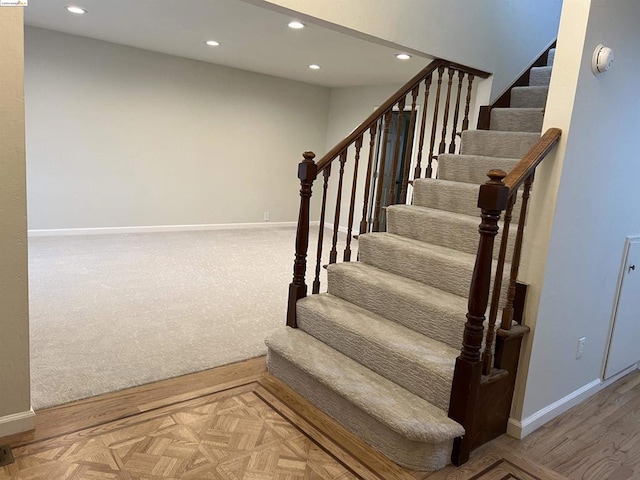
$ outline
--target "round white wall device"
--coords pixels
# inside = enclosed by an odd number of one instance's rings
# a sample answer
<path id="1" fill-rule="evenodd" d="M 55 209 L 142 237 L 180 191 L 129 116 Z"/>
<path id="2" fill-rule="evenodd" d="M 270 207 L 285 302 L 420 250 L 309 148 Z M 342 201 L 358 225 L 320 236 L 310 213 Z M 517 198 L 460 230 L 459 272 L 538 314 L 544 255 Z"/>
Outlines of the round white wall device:
<path id="1" fill-rule="evenodd" d="M 601 74 L 607 71 L 611 66 L 614 60 L 614 54 L 612 49 L 601 44 L 599 44 L 595 49 L 592 58 L 592 70 L 595 75 Z"/>

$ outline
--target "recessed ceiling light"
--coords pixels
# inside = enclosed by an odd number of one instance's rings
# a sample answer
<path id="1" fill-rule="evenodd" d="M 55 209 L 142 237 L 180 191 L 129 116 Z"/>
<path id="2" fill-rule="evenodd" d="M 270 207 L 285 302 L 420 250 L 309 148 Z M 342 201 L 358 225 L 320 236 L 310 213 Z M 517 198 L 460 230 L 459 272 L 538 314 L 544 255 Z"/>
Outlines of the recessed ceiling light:
<path id="1" fill-rule="evenodd" d="M 220 44 L 220 43 L 214 40 L 208 40 L 210 41 L 206 41 L 206 44 L 210 46 L 219 46 Z"/>
<path id="2" fill-rule="evenodd" d="M 410 54 L 402 53 L 396 55 L 396 58 L 402 60 L 407 60 L 411 58 Z"/>
<path id="3" fill-rule="evenodd" d="M 319 70 L 321 67 L 319 65 L 315 64 L 311 64 L 310 66 L 309 64 L 309 68 L 315 70 Z"/>
<path id="4" fill-rule="evenodd" d="M 289 29 L 290 28 L 295 29 L 301 29 L 305 27 L 306 26 L 302 23 L 298 21 L 293 21 L 288 24 Z"/>
<path id="5" fill-rule="evenodd" d="M 75 6 L 68 6 L 65 8 L 69 11 L 68 12 L 76 14 L 82 14 L 86 13 L 86 10 L 82 8 Z"/>

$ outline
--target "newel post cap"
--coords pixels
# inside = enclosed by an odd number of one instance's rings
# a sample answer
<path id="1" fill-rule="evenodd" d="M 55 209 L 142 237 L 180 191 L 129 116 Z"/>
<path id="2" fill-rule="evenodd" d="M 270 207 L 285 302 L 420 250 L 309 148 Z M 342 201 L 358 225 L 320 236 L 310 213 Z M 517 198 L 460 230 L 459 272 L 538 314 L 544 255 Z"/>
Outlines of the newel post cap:
<path id="1" fill-rule="evenodd" d="M 304 151 L 303 156 L 304 160 L 299 164 L 298 173 L 298 178 L 302 181 L 312 181 L 316 179 L 317 173 L 317 166 L 314 161 L 315 153 L 311 151 Z"/>
<path id="2" fill-rule="evenodd" d="M 486 183 L 495 184 L 503 184 L 503 181 L 507 174 L 506 172 L 500 169 L 492 169 L 487 172 L 487 176 L 491 179 Z"/>
<path id="3" fill-rule="evenodd" d="M 498 211 L 505 210 L 507 206 L 509 194 L 509 188 L 505 185 L 503 180 L 508 175 L 503 170 L 497 169 L 493 169 L 486 173 L 489 179 L 485 184 L 481 185 L 477 204 L 480 209 L 490 211 Z"/>

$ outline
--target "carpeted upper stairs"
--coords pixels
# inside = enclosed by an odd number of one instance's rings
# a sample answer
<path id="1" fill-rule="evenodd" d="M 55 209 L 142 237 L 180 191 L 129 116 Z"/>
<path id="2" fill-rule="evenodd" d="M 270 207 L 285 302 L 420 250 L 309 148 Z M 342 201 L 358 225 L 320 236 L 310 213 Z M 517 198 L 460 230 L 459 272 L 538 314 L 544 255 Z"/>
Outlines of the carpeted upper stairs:
<path id="1" fill-rule="evenodd" d="M 328 270 L 328 292 L 301 299 L 297 304 L 298 329 L 283 328 L 267 338 L 269 371 L 361 438 L 402 466 L 418 470 L 437 470 L 449 463 L 453 439 L 464 434 L 463 427 L 447 417 L 455 360 L 460 351 L 467 310 L 467 299 L 478 241 L 479 212 L 477 206 L 479 184 L 487 181 L 486 172 L 496 167 L 509 172 L 540 137 L 553 56 L 552 49 L 547 67 L 531 68 L 530 86 L 512 88 L 511 108 L 496 108 L 491 111 L 491 130 L 470 130 L 462 133 L 460 154 L 440 154 L 437 179 L 416 179 L 413 184 L 413 205 L 391 205 L 387 209 L 387 231 L 362 235 L 359 239 L 359 261 L 329 265 Z"/>

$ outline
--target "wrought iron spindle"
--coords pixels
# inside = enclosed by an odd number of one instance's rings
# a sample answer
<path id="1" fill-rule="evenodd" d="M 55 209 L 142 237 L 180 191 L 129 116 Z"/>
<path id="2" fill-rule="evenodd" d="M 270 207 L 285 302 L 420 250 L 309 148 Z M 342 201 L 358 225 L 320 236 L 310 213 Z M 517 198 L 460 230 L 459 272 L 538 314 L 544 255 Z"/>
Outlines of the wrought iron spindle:
<path id="1" fill-rule="evenodd" d="M 439 147 L 439 154 L 446 152 L 446 139 L 448 122 L 450 106 L 450 101 L 452 86 L 454 72 L 452 68 L 448 68 L 448 81 L 446 97 L 444 112 L 441 141 Z"/>
<path id="2" fill-rule="evenodd" d="M 350 261 L 351 257 L 352 226 L 353 222 L 355 206 L 355 199 L 357 184 L 359 161 L 363 141 L 363 137 L 361 136 L 355 141 L 355 154 L 354 169 L 352 185 L 350 205 L 347 229 L 346 247 L 344 251 L 343 260 L 346 262 Z"/>
<path id="3" fill-rule="evenodd" d="M 445 68 L 442 66 L 438 68 L 438 76 L 437 87 L 432 126 L 428 161 L 428 165 L 426 171 L 425 178 L 431 178 L 433 173 L 432 162 L 434 158 L 434 152 L 436 136 L 436 132 L 438 123 L 438 119 L 439 107 L 441 92 L 442 79 Z"/>
<path id="4" fill-rule="evenodd" d="M 485 341 L 485 348 L 483 354 L 483 373 L 486 375 L 490 374 L 493 363 L 493 345 L 495 338 L 495 327 L 501 293 L 504 268 L 509 235 L 509 230 L 512 217 L 512 213 L 517 195 L 513 195 L 510 199 L 504 215 L 503 228 L 500 247 L 494 280 L 494 284 L 491 301 L 487 333 Z"/>
<path id="5" fill-rule="evenodd" d="M 319 227 L 317 251 L 316 259 L 315 274 L 312 291 L 315 294 L 319 293 L 320 287 L 320 273 L 322 265 L 322 253 L 323 247 L 324 227 L 326 211 L 326 202 L 329 178 L 331 173 L 331 163 L 323 170 L 323 189 L 321 210 Z"/>
<path id="6" fill-rule="evenodd" d="M 505 306 L 503 310 L 501 328 L 505 330 L 510 330 L 514 311 L 513 305 L 515 296 L 517 278 L 519 270 L 520 261 L 524 232 L 526 215 L 531 188 L 534 178 L 533 172 L 527 179 L 524 184 L 521 209 L 518 224 L 518 228 L 515 241 L 510 274 L 510 279 Z M 514 191 L 514 195 L 518 194 Z"/>
<path id="7" fill-rule="evenodd" d="M 347 148 L 340 153 L 339 161 L 340 165 L 338 187 L 334 220 L 332 244 L 332 248 L 330 252 L 330 264 L 335 263 L 337 259 L 337 245 L 339 226 L 341 208 L 342 194 L 344 172 L 344 168 L 347 158 Z"/>
<path id="8" fill-rule="evenodd" d="M 455 154 L 456 146 L 456 140 L 459 116 L 461 95 L 463 80 L 465 75 L 463 71 L 458 71 L 458 82 L 456 99 L 456 103 L 454 112 L 453 125 L 450 144 L 449 149 L 449 154 Z"/>
<path id="9" fill-rule="evenodd" d="M 372 125 L 369 131 L 370 135 L 369 148 L 369 155 L 365 180 L 365 188 L 362 213 L 362 218 L 360 225 L 359 234 L 367 233 L 368 229 L 368 224 L 367 217 L 371 185 L 374 180 L 372 177 L 372 168 L 374 155 L 375 139 L 377 131 L 377 122 Z"/>
<path id="10" fill-rule="evenodd" d="M 380 228 L 380 221 L 382 202 L 384 174 L 385 168 L 388 136 L 392 115 L 392 111 L 390 108 L 385 114 L 381 147 L 380 146 L 382 153 L 380 163 L 378 167 L 375 210 L 373 222 L 373 231 L 378 232 Z"/>
<path id="11" fill-rule="evenodd" d="M 428 103 L 430 90 L 432 79 L 432 73 L 425 80 L 425 89 L 422 112 L 421 121 L 418 151 L 417 161 L 414 173 L 414 179 L 420 178 L 421 174 L 421 164 L 422 160 L 425 136 Z"/>

